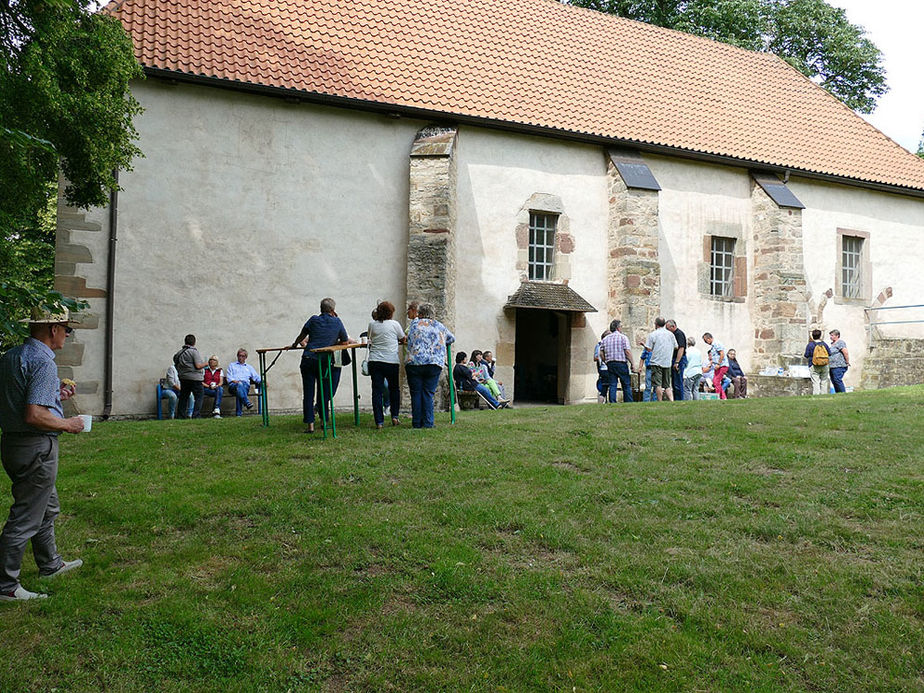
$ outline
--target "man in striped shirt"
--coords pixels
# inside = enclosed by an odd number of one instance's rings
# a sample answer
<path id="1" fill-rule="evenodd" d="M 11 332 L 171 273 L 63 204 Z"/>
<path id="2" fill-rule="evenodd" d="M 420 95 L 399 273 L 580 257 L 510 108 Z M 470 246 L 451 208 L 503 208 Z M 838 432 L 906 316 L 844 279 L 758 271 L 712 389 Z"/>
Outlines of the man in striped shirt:
<path id="1" fill-rule="evenodd" d="M 609 378 L 609 401 L 614 404 L 617 400 L 618 385 L 621 383 L 623 391 L 623 402 L 630 402 L 634 401 L 632 390 L 629 364 L 633 362 L 631 351 L 628 339 L 620 330 L 620 320 L 613 320 L 610 325 L 611 333 L 603 339 L 601 349 L 602 360 L 606 362 Z"/>

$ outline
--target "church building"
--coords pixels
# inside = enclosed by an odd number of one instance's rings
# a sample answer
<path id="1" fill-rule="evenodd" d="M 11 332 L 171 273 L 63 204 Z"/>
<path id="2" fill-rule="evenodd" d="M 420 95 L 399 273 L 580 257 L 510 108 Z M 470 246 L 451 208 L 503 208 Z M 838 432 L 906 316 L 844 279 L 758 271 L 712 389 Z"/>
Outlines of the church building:
<path id="1" fill-rule="evenodd" d="M 195 333 L 202 355 L 216 354 L 224 366 L 238 350 L 289 345 L 324 297 L 333 297 L 351 338 L 363 332 L 379 299 L 394 302 L 400 319 L 406 300 L 428 301 L 457 338 L 457 350 L 492 349 L 498 361 L 498 377 L 517 401 L 568 403 L 596 401 L 593 347 L 612 319 L 620 319 L 634 349 L 659 315 L 675 319 L 688 336 L 715 335 L 750 373 L 800 362 L 810 328 L 839 329 L 852 355 L 846 383 L 857 388 L 885 383 L 867 380 L 878 345 L 923 336 L 920 324 L 884 319 L 875 309 L 924 303 L 924 164 L 781 59 L 695 36 L 545 0 L 118 0 L 102 10 L 122 21 L 146 75 L 131 91 L 145 109 L 135 122 L 143 155 L 125 172 L 110 207 L 85 211 L 60 206 L 55 288 L 91 303 L 75 341 L 59 356 L 62 372 L 78 381 L 82 412 L 138 417 L 155 412 L 154 387 L 187 333 Z M 272 409 L 298 409 L 302 400 L 297 354 L 283 354 L 270 375 Z M 350 402 L 349 376 L 345 376 L 337 402 Z M 361 377 L 362 402 L 369 407 L 369 379 Z"/>

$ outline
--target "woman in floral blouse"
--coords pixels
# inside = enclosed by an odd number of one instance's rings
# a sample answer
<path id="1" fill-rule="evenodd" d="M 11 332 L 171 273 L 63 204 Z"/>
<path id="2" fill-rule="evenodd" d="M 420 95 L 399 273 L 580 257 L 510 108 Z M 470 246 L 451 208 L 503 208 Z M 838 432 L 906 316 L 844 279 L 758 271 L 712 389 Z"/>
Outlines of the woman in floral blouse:
<path id="1" fill-rule="evenodd" d="M 434 427 L 433 400 L 446 358 L 446 345 L 454 342 L 455 338 L 445 326 L 433 317 L 433 307 L 429 304 L 422 304 L 418 307 L 416 318 L 412 319 L 407 332 L 406 359 L 405 364 L 408 386 L 411 395 L 412 423 L 413 428 L 430 428 Z"/>

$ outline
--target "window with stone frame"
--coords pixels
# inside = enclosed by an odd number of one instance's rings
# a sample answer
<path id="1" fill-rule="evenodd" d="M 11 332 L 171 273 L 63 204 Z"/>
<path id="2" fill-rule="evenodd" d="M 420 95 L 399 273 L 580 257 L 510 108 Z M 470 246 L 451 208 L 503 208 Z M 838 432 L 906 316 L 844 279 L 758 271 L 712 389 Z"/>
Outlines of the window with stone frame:
<path id="1" fill-rule="evenodd" d="M 555 242 L 555 235 L 558 223 L 558 215 L 540 212 L 530 211 L 529 222 L 529 240 L 528 275 L 530 280 L 538 280 L 543 281 L 551 279 L 554 260 Z"/>
<path id="2" fill-rule="evenodd" d="M 735 302 L 745 302 L 748 290 L 747 244 L 742 226 L 735 224 L 717 224 L 713 234 L 704 234 L 702 262 L 698 265 L 697 274 L 698 291 L 703 297 L 718 301 Z"/>
<path id="3" fill-rule="evenodd" d="M 863 239 L 855 236 L 842 236 L 842 263 L 841 280 L 843 297 L 853 299 L 860 298 L 861 292 L 862 253 Z"/>
<path id="4" fill-rule="evenodd" d="M 871 291 L 869 253 L 869 232 L 841 229 L 837 229 L 837 239 L 836 298 L 841 301 L 862 303 L 871 300 Z"/>
<path id="5" fill-rule="evenodd" d="M 734 297 L 734 290 L 735 248 L 736 239 L 712 235 L 710 253 L 710 295 L 724 297 Z"/>

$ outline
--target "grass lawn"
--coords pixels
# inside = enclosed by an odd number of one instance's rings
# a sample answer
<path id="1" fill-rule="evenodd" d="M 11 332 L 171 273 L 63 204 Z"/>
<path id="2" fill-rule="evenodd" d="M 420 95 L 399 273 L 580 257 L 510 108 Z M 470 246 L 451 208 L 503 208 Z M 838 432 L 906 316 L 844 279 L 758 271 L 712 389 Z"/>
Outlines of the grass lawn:
<path id="1" fill-rule="evenodd" d="M 373 429 L 369 415 L 357 429 L 343 412 L 336 440 L 304 435 L 296 417 L 277 417 L 263 430 L 259 418 L 95 423 L 91 434 L 62 438 L 58 540 L 66 558 L 84 558 L 85 567 L 48 585 L 50 600 L 0 606 L 0 691 L 560 690 L 851 691 L 924 690 L 924 387 L 814 398 L 541 408 L 463 413 L 454 427 L 440 414 L 435 430 Z M 22 574 L 26 588 L 40 586 L 30 554 Z M 3 474 L 0 489 L 4 513 L 10 488 Z"/>

